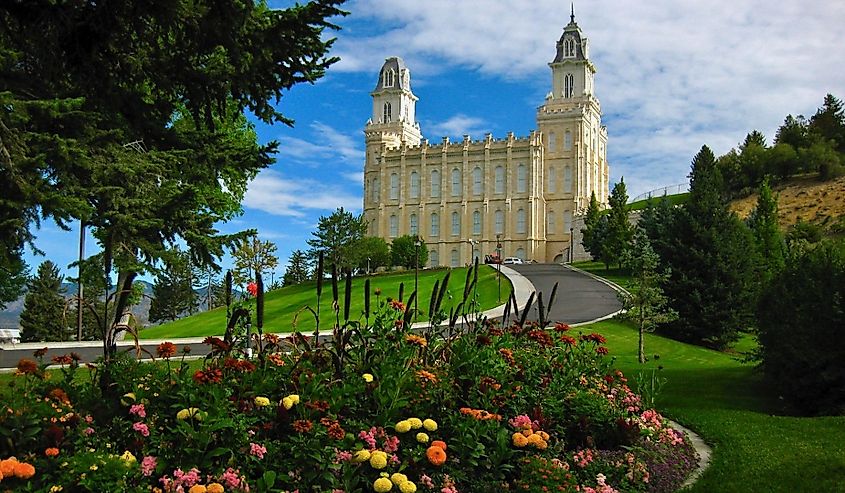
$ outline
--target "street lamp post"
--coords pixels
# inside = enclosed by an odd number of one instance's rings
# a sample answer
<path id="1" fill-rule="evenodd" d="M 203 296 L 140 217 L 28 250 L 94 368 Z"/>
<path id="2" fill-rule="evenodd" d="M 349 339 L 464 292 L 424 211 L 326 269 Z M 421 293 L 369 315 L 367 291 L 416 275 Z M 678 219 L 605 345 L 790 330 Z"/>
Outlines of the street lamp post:
<path id="1" fill-rule="evenodd" d="M 371 257 L 367 257 L 367 267 L 366 274 L 369 275 L 370 273 L 370 265 Z"/>
<path id="2" fill-rule="evenodd" d="M 415 278 L 414 315 L 414 320 L 417 321 L 418 305 L 418 300 L 419 296 L 418 291 L 418 279 L 419 257 L 419 248 L 421 245 L 421 240 L 418 234 L 415 238 Z"/>
<path id="3" fill-rule="evenodd" d="M 569 264 L 572 264 L 574 257 L 573 248 L 574 250 L 574 236 L 573 234 L 574 230 L 571 226 L 570 229 L 570 237 L 569 258 Z"/>
<path id="4" fill-rule="evenodd" d="M 501 302 L 501 273 L 502 257 L 501 255 L 502 245 L 500 241 L 500 234 L 496 234 L 497 245 L 496 246 L 497 254 L 498 286 L 498 301 Z"/>

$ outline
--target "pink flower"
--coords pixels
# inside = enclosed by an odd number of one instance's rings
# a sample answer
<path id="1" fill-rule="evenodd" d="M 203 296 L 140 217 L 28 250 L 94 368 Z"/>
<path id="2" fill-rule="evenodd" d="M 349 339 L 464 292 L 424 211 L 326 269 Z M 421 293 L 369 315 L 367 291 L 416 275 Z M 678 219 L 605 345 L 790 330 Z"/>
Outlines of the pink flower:
<path id="1" fill-rule="evenodd" d="M 341 451 L 335 448 L 335 457 L 334 462 L 337 463 L 346 462 L 352 459 L 353 455 L 350 451 Z"/>
<path id="2" fill-rule="evenodd" d="M 431 477 L 428 476 L 424 474 L 423 473 L 420 477 L 420 483 L 424 486 L 428 488 L 434 488 L 434 484 Z"/>
<path id="3" fill-rule="evenodd" d="M 154 471 L 157 465 L 157 461 L 156 457 L 152 456 L 146 456 L 141 460 L 140 470 L 144 476 L 150 476 Z"/>
<path id="4" fill-rule="evenodd" d="M 223 481 L 228 488 L 232 489 L 240 487 L 241 481 L 239 474 L 239 470 L 235 470 L 231 468 L 229 468 L 221 475 L 220 480 Z"/>
<path id="5" fill-rule="evenodd" d="M 84 431 L 85 435 L 89 436 L 95 433 L 95 431 L 93 428 L 89 427 L 87 427 Z"/>
<path id="6" fill-rule="evenodd" d="M 383 448 L 386 453 L 392 453 L 398 450 L 400 439 L 396 436 L 391 436 L 385 440 Z"/>
<path id="7" fill-rule="evenodd" d="M 263 459 L 267 451 L 266 447 L 255 443 L 250 443 L 250 455 L 252 455 L 259 458 L 259 459 Z"/>
<path id="8" fill-rule="evenodd" d="M 144 404 L 135 404 L 130 407 L 129 412 L 131 414 L 132 414 L 136 415 L 141 418 L 145 418 L 146 414 Z"/>
<path id="9" fill-rule="evenodd" d="M 147 425 L 141 422 L 137 422 L 133 424 L 133 429 L 141 434 L 142 436 L 147 437 L 150 435 L 149 429 Z"/>

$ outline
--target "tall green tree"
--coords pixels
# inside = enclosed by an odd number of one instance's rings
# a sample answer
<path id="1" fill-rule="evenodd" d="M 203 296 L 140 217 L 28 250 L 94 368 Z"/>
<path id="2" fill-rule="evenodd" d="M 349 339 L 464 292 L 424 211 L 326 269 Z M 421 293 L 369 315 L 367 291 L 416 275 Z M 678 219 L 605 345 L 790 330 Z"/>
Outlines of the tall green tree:
<path id="1" fill-rule="evenodd" d="M 810 141 L 808 134 L 808 123 L 802 114 L 795 117 L 788 114 L 783 123 L 777 130 L 775 138 L 775 144 L 786 144 L 790 145 L 795 149 L 809 147 Z"/>
<path id="2" fill-rule="evenodd" d="M 602 223 L 602 216 L 600 207 L 594 192 L 591 192 L 590 200 L 584 222 L 584 227 L 581 231 L 582 239 L 582 246 L 591 256 L 594 261 L 601 259 L 602 255 L 602 246 L 604 239 L 604 233 L 606 229 Z"/>
<path id="3" fill-rule="evenodd" d="M 237 215 L 247 182 L 271 162 L 277 144 L 258 145 L 254 130 L 243 114 L 248 110 L 264 123 L 292 123 L 275 105 L 287 90 L 299 83 L 316 81 L 336 59 L 326 56 L 333 41 L 324 35 L 325 28 L 336 28 L 327 20 L 342 13 L 339 0 L 318 0 L 280 10 L 269 9 L 264 2 L 221 2 L 177 0 L 160 9 L 132 2 L 56 2 L 37 0 L 6 5 L 0 12 L 0 87 L 4 88 L 0 113 L 0 182 L 9 189 L 0 206 L 0 236 L 12 252 L 32 238 L 30 227 L 42 216 L 54 218 L 64 227 L 70 219 L 80 219 L 89 225 L 104 251 L 104 278 L 116 267 L 118 274 L 116 317 L 124 312 L 137 273 L 152 269 L 168 248 L 182 240 L 202 262 L 215 262 L 236 236 L 220 235 L 214 226 Z M 104 347 L 111 354 L 114 333 L 109 329 Z"/>
<path id="4" fill-rule="evenodd" d="M 629 247 L 633 233 L 633 229 L 628 217 L 627 205 L 628 197 L 623 177 L 619 183 L 615 184 L 611 192 L 609 199 L 610 210 L 607 216 L 607 222 L 603 241 L 601 245 L 601 258 L 607 267 L 615 263 L 620 263 L 624 251 Z"/>
<path id="5" fill-rule="evenodd" d="M 0 310 L 5 309 L 7 303 L 17 300 L 23 293 L 28 277 L 28 267 L 24 261 L 17 255 L 12 255 L 5 266 L 0 266 Z"/>
<path id="6" fill-rule="evenodd" d="M 309 264 L 306 254 L 302 251 L 297 249 L 292 252 L 289 260 L 288 265 L 283 277 L 283 286 L 290 286 L 299 284 L 311 278 Z"/>
<path id="7" fill-rule="evenodd" d="M 59 273 L 59 269 L 55 264 L 48 260 L 39 265 L 36 276 L 29 281 L 23 309 L 20 320 L 22 342 L 61 341 L 67 339 L 68 331 L 68 324 L 65 318 L 65 302 L 62 285 L 63 277 Z"/>
<path id="8" fill-rule="evenodd" d="M 778 218 L 778 206 L 777 197 L 773 195 L 768 180 L 764 180 L 759 189 L 756 207 L 749 217 L 749 225 L 753 233 L 762 264 L 763 284 L 783 268 L 785 255 L 784 251 L 785 247 L 784 238 L 780 230 Z"/>
<path id="9" fill-rule="evenodd" d="M 423 267 L 427 264 L 428 258 L 428 249 L 423 241 L 418 247 L 416 243 L 419 237 L 415 235 L 404 235 L 393 239 L 391 246 L 391 254 L 393 266 L 402 266 L 410 269 Z"/>
<path id="10" fill-rule="evenodd" d="M 816 114 L 811 117 L 809 123 L 809 130 L 814 133 L 824 140 L 832 142 L 832 146 L 838 153 L 845 153 L 845 112 L 842 101 L 831 94 L 827 94 L 824 99 L 822 107 L 817 110 Z"/>
<path id="11" fill-rule="evenodd" d="M 357 216 L 341 207 L 328 216 L 321 216 L 318 221 L 317 230 L 312 233 L 313 238 L 306 241 L 310 247 L 309 256 L 314 262 L 322 251 L 324 255 L 325 266 L 336 265 L 339 271 L 344 271 L 355 267 L 356 259 L 354 247 L 365 235 L 367 227 L 362 213 Z"/>
<path id="12" fill-rule="evenodd" d="M 243 239 L 237 242 L 235 247 L 232 251 L 232 256 L 235 262 L 233 273 L 235 283 L 243 286 L 256 279 L 258 274 L 265 276 L 268 271 L 275 269 L 278 265 L 278 257 L 276 256 L 277 246 L 273 243 L 269 241 L 262 241 L 256 236 Z"/>
<path id="13" fill-rule="evenodd" d="M 633 237 L 631 247 L 625 250 L 622 255 L 622 265 L 630 270 L 632 278 L 629 291 L 621 295 L 624 306 L 626 310 L 625 317 L 637 324 L 639 337 L 638 344 L 638 360 L 641 364 L 646 362 L 644 343 L 645 333 L 653 331 L 658 325 L 672 321 L 677 318 L 677 313 L 668 306 L 668 299 L 660 286 L 670 277 L 668 273 L 660 270 L 660 259 L 651 246 L 648 236 L 643 230 L 638 228 Z"/>
<path id="14" fill-rule="evenodd" d="M 356 259 L 355 264 L 357 269 L 369 273 L 380 267 L 391 265 L 390 245 L 384 239 L 379 237 L 366 236 L 357 243 L 355 250 Z"/>
<path id="15" fill-rule="evenodd" d="M 756 250 L 750 229 L 729 210 L 724 195 L 721 176 L 713 152 L 705 145 L 693 160 L 690 175 L 690 197 L 684 207 L 675 213 L 670 240 L 662 254 L 672 273 L 662 287 L 670 300 L 670 307 L 678 313 L 678 319 L 663 326 L 671 337 L 720 349 L 737 340 L 739 331 L 749 328 L 753 323 L 752 307 L 756 298 L 757 272 Z"/>
<path id="16" fill-rule="evenodd" d="M 149 319 L 152 323 L 168 320 L 176 320 L 186 313 L 192 312 L 197 307 L 197 297 L 193 287 L 193 274 L 189 256 L 186 252 L 175 249 L 170 253 L 164 267 L 156 277 L 153 287 L 153 298 L 151 302 L 149 313 Z"/>

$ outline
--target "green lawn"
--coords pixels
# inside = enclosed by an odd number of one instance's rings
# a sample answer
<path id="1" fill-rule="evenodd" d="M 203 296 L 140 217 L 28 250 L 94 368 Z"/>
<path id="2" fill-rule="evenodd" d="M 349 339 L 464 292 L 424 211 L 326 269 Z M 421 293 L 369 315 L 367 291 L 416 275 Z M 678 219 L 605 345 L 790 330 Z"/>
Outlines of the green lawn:
<path id="1" fill-rule="evenodd" d="M 611 281 L 626 289 L 630 289 L 630 275 L 627 269 L 622 269 L 615 266 L 610 266 L 610 269 L 606 269 L 605 264 L 601 262 L 587 261 L 583 261 L 579 262 L 574 262 L 572 266 Z"/>
<path id="2" fill-rule="evenodd" d="M 641 366 L 637 361 L 637 332 L 632 326 L 616 321 L 604 321 L 580 330 L 597 330 L 606 336 L 611 353 L 616 359 L 616 366 L 624 371 L 633 387 L 638 374 L 649 375 L 654 371 L 667 381 L 656 401 L 656 407 L 664 414 L 697 432 L 715 450 L 710 467 L 689 492 L 795 492 L 806 491 L 843 492 L 845 486 L 845 416 L 808 418 L 780 414 L 776 397 L 771 395 L 753 365 L 741 362 L 734 356 L 675 341 L 652 334 L 646 336 L 645 349 L 651 360 Z M 736 349 L 751 349 L 754 339 L 745 336 Z"/>
<path id="3" fill-rule="evenodd" d="M 316 309 L 316 286 L 313 281 L 299 285 L 268 292 L 265 299 L 265 323 L 264 332 L 282 333 L 297 330 L 304 332 L 314 331 L 315 323 L 313 315 L 303 307 L 309 306 Z M 141 339 L 155 339 L 222 335 L 225 331 L 225 308 L 220 308 L 175 321 L 146 329 L 140 332 Z M 372 307 L 376 307 L 376 300 L 397 297 L 400 283 L 405 283 L 404 299 L 407 300 L 414 288 L 414 271 L 400 273 L 371 276 L 371 290 L 381 289 L 380 298 L 372 295 Z M 486 265 L 480 265 L 477 293 L 483 310 L 498 306 L 498 285 L 495 269 Z M 417 317 L 417 321 L 427 320 L 429 298 L 436 280 L 441 280 L 448 270 L 419 270 L 419 309 L 422 313 Z M 448 292 L 443 301 L 443 308 L 447 311 L 462 300 L 467 268 L 452 269 Z M 320 307 L 321 328 L 331 328 L 334 320 L 331 283 L 326 281 L 323 286 L 322 299 Z M 365 278 L 360 276 L 352 281 L 352 307 L 350 311 L 352 318 L 362 317 L 364 301 L 363 291 Z M 501 284 L 501 299 L 506 300 L 510 295 L 512 286 L 504 275 Z M 342 310 L 345 289 L 343 281 L 339 285 L 339 297 Z"/>
<path id="4" fill-rule="evenodd" d="M 683 193 L 665 196 L 669 201 L 670 205 L 674 206 L 680 204 L 686 203 L 689 196 L 689 192 L 685 192 Z M 627 209 L 630 211 L 646 209 L 649 199 L 644 199 L 626 205 Z M 664 197 L 664 196 L 656 196 L 650 199 L 656 206 Z"/>

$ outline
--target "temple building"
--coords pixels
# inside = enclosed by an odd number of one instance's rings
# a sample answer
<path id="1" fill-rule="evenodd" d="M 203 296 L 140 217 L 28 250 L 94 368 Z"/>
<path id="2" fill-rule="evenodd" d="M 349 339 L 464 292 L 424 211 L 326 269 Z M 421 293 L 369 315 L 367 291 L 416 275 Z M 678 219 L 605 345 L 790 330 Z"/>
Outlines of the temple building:
<path id="1" fill-rule="evenodd" d="M 595 93 L 595 67 L 589 58 L 589 46 L 573 16 L 556 45 L 555 57 L 549 64 L 552 76 L 551 89 L 537 112 L 537 129 L 522 138 L 509 133 L 502 139 L 489 134 L 477 141 L 465 135 L 462 141 L 452 142 L 447 137 L 434 144 L 423 138 L 416 117 L 417 97 L 412 93 L 410 71 L 400 57 L 389 57 L 382 66 L 374 92 L 372 116 L 365 126 L 364 212 L 369 234 L 389 241 L 401 235 L 418 235 L 428 251 L 430 266 L 461 266 L 495 252 L 500 244 L 502 256 L 542 262 L 562 262 L 568 258 L 572 240 L 575 218 L 584 213 L 593 192 L 602 205 L 607 205 L 609 169 L 606 157 L 607 131 L 601 122 L 601 108 Z"/>

